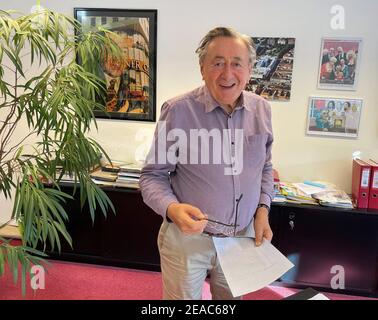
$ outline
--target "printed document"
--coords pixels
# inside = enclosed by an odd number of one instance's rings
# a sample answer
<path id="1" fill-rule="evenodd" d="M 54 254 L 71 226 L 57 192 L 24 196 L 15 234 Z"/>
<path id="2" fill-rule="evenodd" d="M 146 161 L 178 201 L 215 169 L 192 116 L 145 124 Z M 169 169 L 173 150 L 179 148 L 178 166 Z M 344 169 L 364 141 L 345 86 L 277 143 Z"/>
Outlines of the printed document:
<path id="1" fill-rule="evenodd" d="M 331 300 L 323 294 L 320 293 L 308 299 L 309 300 Z"/>
<path id="2" fill-rule="evenodd" d="M 235 297 L 255 291 L 267 286 L 279 278 L 290 269 L 295 266 L 268 241 L 264 239 L 262 244 L 258 247 L 255 246 L 255 240 L 252 238 L 241 238 L 235 237 L 219 238 L 213 237 L 214 243 L 223 272 L 233 295 Z"/>

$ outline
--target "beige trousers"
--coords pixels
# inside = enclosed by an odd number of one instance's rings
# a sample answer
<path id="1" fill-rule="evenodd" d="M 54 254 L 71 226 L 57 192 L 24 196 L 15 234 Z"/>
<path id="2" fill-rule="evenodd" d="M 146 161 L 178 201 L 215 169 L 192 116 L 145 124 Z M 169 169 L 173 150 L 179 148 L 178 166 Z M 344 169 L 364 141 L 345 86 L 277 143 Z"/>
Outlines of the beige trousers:
<path id="1" fill-rule="evenodd" d="M 158 240 L 158 245 L 160 254 L 163 285 L 163 300 L 186 300 L 191 299 L 196 300 L 200 300 L 202 296 L 202 288 L 208 272 L 210 276 L 210 288 L 213 300 L 221 300 L 240 299 L 241 297 L 233 297 L 221 268 L 214 244 L 211 236 L 205 234 L 195 235 L 184 235 L 174 223 L 168 223 L 165 219 L 159 231 Z"/>

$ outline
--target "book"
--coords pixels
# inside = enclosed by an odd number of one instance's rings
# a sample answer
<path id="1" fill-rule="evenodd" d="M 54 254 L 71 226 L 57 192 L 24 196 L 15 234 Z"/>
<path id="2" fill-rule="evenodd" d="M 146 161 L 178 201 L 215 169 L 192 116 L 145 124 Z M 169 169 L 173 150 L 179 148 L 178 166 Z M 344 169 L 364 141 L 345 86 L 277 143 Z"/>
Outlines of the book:
<path id="1" fill-rule="evenodd" d="M 119 177 L 115 180 L 118 182 L 136 183 L 139 183 L 139 179 L 137 178 L 131 178 L 123 177 Z"/>
<path id="2" fill-rule="evenodd" d="M 120 181 L 118 181 L 118 180 L 115 182 L 115 186 L 118 187 L 132 188 L 137 189 L 139 188 L 139 183 L 137 182 Z"/>
<path id="3" fill-rule="evenodd" d="M 287 201 L 285 200 L 287 200 L 285 196 L 279 194 L 275 194 L 272 200 L 272 203 L 283 203 Z"/>
<path id="4" fill-rule="evenodd" d="M 119 172 L 118 175 L 118 177 L 127 177 L 140 178 L 141 173 L 140 175 L 140 173 L 128 172 Z"/>
<path id="5" fill-rule="evenodd" d="M 119 166 L 108 164 L 101 166 L 101 170 L 104 172 L 109 172 L 118 173 L 120 170 Z"/>
<path id="6" fill-rule="evenodd" d="M 132 164 L 128 164 L 122 165 L 120 167 L 120 172 L 138 173 L 142 173 L 141 172 L 143 165 L 144 164 L 134 163 L 130 163 Z"/>
<path id="7" fill-rule="evenodd" d="M 287 201 L 288 202 L 302 204 L 311 204 L 318 205 L 317 201 L 313 199 L 310 195 L 308 195 L 296 187 L 294 184 L 290 183 L 281 182 L 279 188 L 280 186 L 280 195 L 286 196 L 285 197 Z"/>
<path id="8" fill-rule="evenodd" d="M 139 184 L 137 183 L 132 183 L 112 181 L 105 181 L 99 180 L 92 178 L 92 181 L 97 184 L 102 186 L 109 187 L 118 188 L 116 187 L 124 188 L 135 189 L 139 189 Z"/>
<path id="9" fill-rule="evenodd" d="M 117 179 L 117 175 L 113 173 L 110 172 L 96 171 L 90 174 L 91 178 L 102 181 L 115 182 Z"/>
<path id="10" fill-rule="evenodd" d="M 318 200 L 320 205 L 333 207 L 346 208 L 353 208 L 353 204 L 351 199 L 344 191 L 340 190 L 328 190 L 330 191 L 325 191 L 316 193 L 312 195 L 313 198 Z"/>

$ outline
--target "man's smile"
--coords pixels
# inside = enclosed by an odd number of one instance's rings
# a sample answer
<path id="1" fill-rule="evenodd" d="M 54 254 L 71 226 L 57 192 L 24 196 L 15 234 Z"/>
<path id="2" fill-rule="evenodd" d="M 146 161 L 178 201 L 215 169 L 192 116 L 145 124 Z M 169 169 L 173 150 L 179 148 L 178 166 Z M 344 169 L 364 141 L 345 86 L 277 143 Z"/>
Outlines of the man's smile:
<path id="1" fill-rule="evenodd" d="M 232 88 L 237 84 L 233 83 L 231 84 L 219 84 L 220 88 L 225 89 L 230 89 Z"/>

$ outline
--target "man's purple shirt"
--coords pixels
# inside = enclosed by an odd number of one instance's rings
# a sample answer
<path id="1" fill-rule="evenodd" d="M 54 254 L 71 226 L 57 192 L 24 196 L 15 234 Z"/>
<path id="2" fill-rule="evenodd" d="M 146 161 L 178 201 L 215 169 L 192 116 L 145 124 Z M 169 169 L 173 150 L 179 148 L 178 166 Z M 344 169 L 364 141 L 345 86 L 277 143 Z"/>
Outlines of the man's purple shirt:
<path id="1" fill-rule="evenodd" d="M 186 94 L 169 100 L 163 104 L 159 123 L 164 123 L 164 130 L 170 139 L 169 131 L 187 135 L 187 143 L 178 143 L 177 139 L 172 141 L 160 141 L 165 137 L 161 129 L 157 128 L 155 132 L 153 145 L 147 157 L 145 165 L 142 170 L 140 185 L 144 202 L 165 219 L 168 206 L 172 203 L 186 203 L 198 208 L 211 219 L 230 224 L 234 224 L 237 199 L 243 194 L 239 207 L 237 219 L 238 230 L 242 230 L 251 222 L 256 211 L 257 205 L 261 203 L 269 206 L 274 193 L 271 157 L 271 151 L 273 139 L 270 105 L 266 100 L 250 92 L 243 91 L 237 105 L 230 115 L 213 99 L 205 85 Z M 190 140 L 192 129 L 204 129 L 211 133 L 212 129 L 228 133 L 222 141 L 222 147 L 227 151 L 223 155 L 221 162 L 215 161 L 217 149 L 213 150 L 213 144 L 199 143 L 199 148 L 195 151 Z M 242 145 L 242 169 L 231 165 L 231 160 L 224 161 L 228 156 L 236 158 L 238 154 L 237 150 Z M 209 223 L 205 230 L 214 233 L 219 233 L 218 226 Z M 209 159 L 203 163 L 202 159 L 207 159 L 201 147 L 208 147 L 205 151 L 209 153 Z M 197 161 L 191 161 L 190 157 L 191 153 L 198 156 Z M 236 170 L 237 174 L 225 174 L 226 170 Z M 244 134 L 241 140 L 237 138 L 240 131 Z M 177 163 L 168 160 L 176 157 Z"/>

